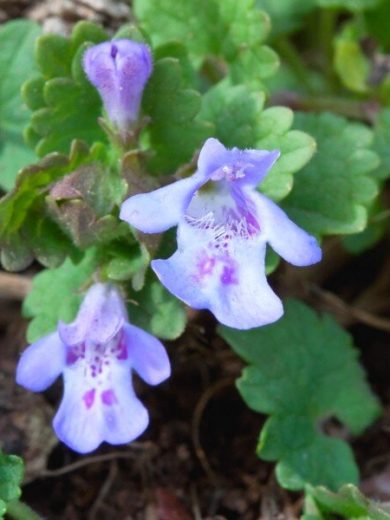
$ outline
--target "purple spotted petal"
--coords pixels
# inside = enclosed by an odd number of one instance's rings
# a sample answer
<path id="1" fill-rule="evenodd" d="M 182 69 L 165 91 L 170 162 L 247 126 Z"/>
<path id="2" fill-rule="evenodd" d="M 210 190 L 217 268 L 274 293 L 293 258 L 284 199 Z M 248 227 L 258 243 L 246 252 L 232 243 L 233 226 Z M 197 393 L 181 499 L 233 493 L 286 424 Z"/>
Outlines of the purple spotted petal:
<path id="1" fill-rule="evenodd" d="M 146 409 L 136 396 L 133 389 L 129 373 L 117 372 L 114 369 L 112 381 L 114 382 L 112 389 L 108 388 L 104 389 L 105 393 L 102 394 L 103 402 L 104 432 L 104 440 L 113 445 L 129 443 L 141 435 L 145 430 L 149 423 L 149 416 Z"/>
<path id="2" fill-rule="evenodd" d="M 98 90 L 110 119 L 120 130 L 126 130 L 130 123 L 137 119 L 143 91 L 152 71 L 152 60 L 149 48 L 144 44 L 125 39 L 102 43 L 91 47 L 85 53 L 83 59 L 84 69 L 90 81 Z"/>
<path id="3" fill-rule="evenodd" d="M 18 363 L 16 375 L 16 382 L 27 389 L 36 392 L 42 391 L 49 387 L 62 372 L 65 364 L 65 348 L 57 332 L 55 332 L 37 341 L 28 347 L 23 353 Z"/>
<path id="4" fill-rule="evenodd" d="M 141 194 L 133 196 L 128 199 L 121 205 L 120 218 L 141 231 L 147 233 L 156 233 L 164 231 L 177 224 L 188 206 L 196 190 L 203 185 L 206 181 L 201 175 L 194 175 L 192 176 L 146 194 Z"/>
<path id="5" fill-rule="evenodd" d="M 178 251 L 167 260 L 153 260 L 152 267 L 163 284 L 171 292 L 193 308 L 208 308 L 220 322 L 228 326 L 240 329 L 246 329 L 263 325 L 276 321 L 283 313 L 282 305 L 279 299 L 268 285 L 265 275 L 264 259 L 265 251 L 265 242 L 257 238 L 247 240 L 237 237 L 231 239 L 230 248 L 231 255 L 216 252 L 215 248 L 210 246 L 210 242 L 202 236 L 202 232 L 187 225 L 181 224 Z"/>
<path id="6" fill-rule="evenodd" d="M 169 359 L 165 349 L 161 342 L 151 335 L 139 328 L 129 324 L 124 325 L 124 339 L 126 344 L 131 365 L 138 374 L 149 384 L 156 385 L 167 379 L 171 373 Z"/>
<path id="7" fill-rule="evenodd" d="M 64 374 L 64 394 L 62 402 L 53 422 L 53 427 L 59 439 L 76 452 L 83 453 L 88 453 L 94 450 L 104 441 L 114 444 L 124 444 L 130 442 L 143 433 L 148 424 L 148 415 L 147 411 L 135 395 L 131 383 L 129 368 L 119 367 L 113 367 L 110 378 L 104 385 L 98 385 L 90 378 L 83 377 L 83 365 L 73 369 L 67 369 Z"/>
<path id="8" fill-rule="evenodd" d="M 97 343 L 107 343 L 112 337 L 116 335 L 127 319 L 127 314 L 120 294 L 116 288 L 107 284 L 94 284 L 87 292 L 78 313 L 76 320 L 72 324 L 59 323 L 58 328 L 59 333 L 62 340 L 67 346 L 83 343 L 87 338 L 91 341 Z"/>
<path id="9" fill-rule="evenodd" d="M 276 252 L 287 261 L 292 264 L 298 266 L 304 266 L 313 264 L 320 261 L 322 256 L 321 250 L 315 238 L 306 232 L 289 219 L 287 215 L 274 203 L 262 194 L 257 193 L 252 200 L 256 200 L 256 207 L 263 235 L 267 241 Z"/>

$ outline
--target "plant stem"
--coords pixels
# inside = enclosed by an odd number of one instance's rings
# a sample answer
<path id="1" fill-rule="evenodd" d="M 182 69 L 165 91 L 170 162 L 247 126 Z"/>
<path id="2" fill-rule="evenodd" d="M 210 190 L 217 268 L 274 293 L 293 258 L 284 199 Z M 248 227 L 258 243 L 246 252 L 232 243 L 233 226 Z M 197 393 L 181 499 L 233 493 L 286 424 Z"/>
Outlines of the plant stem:
<path id="1" fill-rule="evenodd" d="M 8 516 L 15 520 L 43 520 L 35 511 L 22 501 L 16 500 L 7 504 L 7 516 Z"/>
<path id="2" fill-rule="evenodd" d="M 322 9 L 320 12 L 319 39 L 320 47 L 323 57 L 323 61 L 325 73 L 331 91 L 334 91 L 337 84 L 333 68 L 333 40 L 335 33 L 337 18 L 337 11 L 333 9 Z"/>
<path id="3" fill-rule="evenodd" d="M 293 44 L 286 38 L 280 38 L 274 43 L 274 47 L 280 56 L 286 63 L 290 68 L 297 78 L 304 86 L 309 93 L 313 93 L 313 88 L 309 79 L 306 66 L 297 50 Z"/>

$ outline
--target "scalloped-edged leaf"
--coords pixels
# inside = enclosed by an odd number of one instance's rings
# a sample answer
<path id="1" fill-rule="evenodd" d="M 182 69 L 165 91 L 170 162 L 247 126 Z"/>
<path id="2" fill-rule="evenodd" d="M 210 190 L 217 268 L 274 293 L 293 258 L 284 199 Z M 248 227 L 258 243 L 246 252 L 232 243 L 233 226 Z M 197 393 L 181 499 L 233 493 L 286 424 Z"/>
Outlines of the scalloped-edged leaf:
<path id="1" fill-rule="evenodd" d="M 253 83 L 257 83 L 275 72 L 278 66 L 278 58 L 274 52 L 262 44 L 270 31 L 270 22 L 268 16 L 263 12 L 256 8 L 254 0 L 243 0 L 239 2 L 235 0 L 201 0 L 197 3 L 190 0 L 183 0 L 179 2 L 172 0 L 136 0 L 133 4 L 135 13 L 142 25 L 150 35 L 154 44 L 159 45 L 174 40 L 187 43 L 191 58 L 196 66 L 200 67 L 207 57 L 217 58 L 230 67 L 231 76 L 235 81 Z"/>
<path id="2" fill-rule="evenodd" d="M 130 321 L 136 325 L 163 339 L 172 340 L 177 338 L 184 332 L 186 321 L 186 315 L 184 305 L 172 295 L 149 273 L 147 277 L 145 285 L 142 290 L 137 292 L 133 291 L 129 291 L 128 308 Z"/>
<path id="3" fill-rule="evenodd" d="M 150 164 L 152 170 L 161 173 L 172 173 L 182 163 L 190 160 L 194 153 L 213 132 L 213 127 L 209 122 L 195 120 L 201 106 L 201 96 L 197 91 L 184 87 L 180 64 L 179 60 L 174 58 L 163 58 L 155 63 L 153 74 L 146 87 L 143 98 L 143 105 L 144 111 L 150 118 L 150 122 L 144 131 L 148 137 L 152 153 Z"/>
<path id="4" fill-rule="evenodd" d="M 35 51 L 35 55 L 41 76 L 32 79 L 24 84 L 22 91 L 23 98 L 25 102 L 33 112 L 30 122 L 25 131 L 25 136 L 30 145 L 34 147 L 39 157 L 55 151 L 68 154 L 71 143 L 74 139 L 82 139 L 90 145 L 97 141 L 105 141 L 106 137 L 97 120 L 102 115 L 102 103 L 97 91 L 87 79 L 81 65 L 82 56 L 89 44 L 96 44 L 108 39 L 108 35 L 101 28 L 90 22 L 82 21 L 75 25 L 70 38 L 52 34 L 46 34 L 38 38 Z"/>
<path id="5" fill-rule="evenodd" d="M 24 468 L 23 462 L 20 457 L 13 455 L 6 455 L 0 449 L 0 518 L 2 518 L 7 508 L 7 503 L 15 500 L 19 498 L 21 494 L 21 490 L 20 488 L 23 476 Z"/>
<path id="6" fill-rule="evenodd" d="M 84 247 L 93 241 L 110 240 L 116 236 L 127 232 L 126 226 L 110 215 L 111 210 L 122 201 L 127 186 L 108 168 L 104 170 L 105 146 L 97 144 L 90 150 L 85 144 L 75 140 L 69 157 L 54 153 L 44 158 L 37 164 L 22 170 L 17 179 L 15 188 L 0 200 L 0 247 L 2 251 L 2 263 L 7 270 L 19 270 L 25 268 L 35 257 L 45 265 L 53 267 L 60 264 L 68 254 L 73 256 L 77 254 L 75 246 Z"/>
<path id="7" fill-rule="evenodd" d="M 317 487 L 307 486 L 305 493 L 305 513 L 300 520 L 333 520 L 336 514 L 338 519 L 353 520 L 390 520 L 390 509 L 387 504 L 382 504 L 366 498 L 353 484 L 346 484 L 335 493 L 321 486 Z"/>
<path id="8" fill-rule="evenodd" d="M 277 149 L 281 150 L 281 156 L 261 186 L 261 190 L 275 200 L 280 200 L 288 194 L 293 184 L 293 174 L 305 165 L 313 155 L 316 147 L 315 142 L 311 136 L 296 130 L 291 130 L 293 119 L 293 113 L 290 109 L 283 107 L 274 107 L 264 110 L 264 94 L 260 92 L 253 92 L 243 85 L 234 86 L 225 80 L 210 89 L 203 97 L 201 117 L 210 121 L 215 125 L 215 136 L 228 147 L 268 149 Z"/>
<path id="9" fill-rule="evenodd" d="M 308 165 L 294 175 L 294 183 L 292 191 L 284 201 L 285 208 L 293 220 L 312 233 L 323 235 L 328 234 L 345 234 L 361 232 L 366 227 L 368 210 L 378 192 L 378 183 L 372 172 L 379 166 L 379 157 L 372 149 L 373 132 L 363 124 L 350 122 L 343 118 L 329 113 L 319 115 L 309 114 L 296 114 L 295 126 L 313 136 L 317 140 L 318 151 Z"/>
<path id="10" fill-rule="evenodd" d="M 29 112 L 22 102 L 20 91 L 22 84 L 36 72 L 36 65 L 33 58 L 33 45 L 35 40 L 41 32 L 40 27 L 34 22 L 30 20 L 13 20 L 3 25 L 0 29 L 0 136 L 0 187 L 7 191 L 12 188 L 18 171 L 24 166 L 34 161 L 36 154 L 23 142 L 22 131 L 29 118 Z"/>
<path id="11" fill-rule="evenodd" d="M 333 416 L 345 424 L 354 434 L 358 434 L 376 418 L 380 411 L 378 402 L 369 389 L 362 369 L 357 360 L 357 352 L 352 345 L 351 337 L 328 315 L 320 317 L 299 301 L 289 300 L 286 305 L 284 318 L 269 326 L 248 331 L 242 331 L 221 327 L 220 334 L 249 365 L 237 382 L 237 386 L 244 400 L 252 410 L 270 415 L 264 426 L 259 439 L 258 454 L 263 459 L 277 461 L 276 475 L 281 485 L 288 489 L 300 490 L 308 483 L 315 485 L 325 485 L 334 490 L 345 483 L 358 481 L 358 472 L 351 449 L 344 441 L 326 436 L 321 429 L 321 424 L 325 419 Z"/>

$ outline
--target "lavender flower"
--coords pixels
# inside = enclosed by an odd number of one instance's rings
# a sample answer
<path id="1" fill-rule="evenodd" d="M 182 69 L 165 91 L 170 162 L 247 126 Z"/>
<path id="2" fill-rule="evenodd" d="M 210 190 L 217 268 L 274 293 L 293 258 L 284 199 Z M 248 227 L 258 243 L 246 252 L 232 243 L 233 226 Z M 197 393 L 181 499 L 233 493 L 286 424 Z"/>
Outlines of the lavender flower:
<path id="1" fill-rule="evenodd" d="M 49 387 L 62 372 L 64 380 L 64 396 L 53 422 L 54 429 L 60 440 L 79 453 L 87 453 L 95 449 L 104 441 L 115 445 L 129 442 L 141 435 L 148 425 L 148 412 L 135 395 L 129 371 L 133 368 L 148 384 L 156 385 L 170 376 L 169 360 L 163 346 L 156 338 L 129 323 L 123 301 L 117 289 L 107 284 L 95 284 L 88 290 L 75 321 L 69 324 L 59 323 L 58 330 L 29 346 L 22 355 L 17 368 L 17 383 L 34 392 L 42 391 Z"/>
<path id="2" fill-rule="evenodd" d="M 121 39 L 99 44 L 89 48 L 84 54 L 83 63 L 84 69 L 91 83 L 96 87 L 102 99 L 109 118 L 118 128 L 122 132 L 126 132 L 130 124 L 137 120 L 143 91 L 152 71 L 152 59 L 149 47 L 144 44 L 125 39 Z"/>
<path id="3" fill-rule="evenodd" d="M 281 209 L 268 198 L 256 191 L 256 187 L 262 180 L 279 156 L 279 151 L 226 149 L 217 139 L 211 138 L 206 141 L 200 153 L 197 170 L 194 175 L 147 194 L 139 194 L 130 198 L 122 205 L 120 217 L 144 233 L 158 233 L 178 224 L 178 249 L 168 260 L 153 260 L 152 266 L 163 285 L 176 296 L 192 307 L 210 309 L 221 323 L 240 329 L 252 328 L 276 321 L 283 313 L 283 308 L 280 300 L 268 285 L 265 273 L 265 254 L 267 241 L 282 258 L 295 265 L 304 266 L 318 262 L 321 258 L 321 251 L 315 239 L 293 223 Z"/>

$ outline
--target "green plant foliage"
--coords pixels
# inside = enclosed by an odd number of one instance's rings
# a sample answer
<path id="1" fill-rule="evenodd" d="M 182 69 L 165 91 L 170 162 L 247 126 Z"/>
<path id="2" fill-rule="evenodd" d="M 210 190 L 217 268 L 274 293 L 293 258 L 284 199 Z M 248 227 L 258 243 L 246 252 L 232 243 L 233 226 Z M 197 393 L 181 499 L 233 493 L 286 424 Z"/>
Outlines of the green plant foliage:
<path id="1" fill-rule="evenodd" d="M 390 49 L 390 34 L 388 28 L 389 28 L 390 12 L 390 4 L 387 0 L 383 0 L 377 4 L 376 8 L 365 12 L 364 15 L 365 24 L 368 32 L 375 40 L 379 42 L 384 51 L 388 52 Z"/>
<path id="2" fill-rule="evenodd" d="M 284 33 L 292 32 L 300 27 L 306 14 L 307 14 L 316 7 L 316 0 L 306 0 L 301 2 L 294 0 L 256 0 L 256 6 L 265 11 L 270 17 L 272 24 L 272 35 L 277 36 Z"/>
<path id="3" fill-rule="evenodd" d="M 143 105 L 144 111 L 152 120 L 145 130 L 148 136 L 153 153 L 149 166 L 154 171 L 161 173 L 172 173 L 182 163 L 190 160 L 194 153 L 213 132 L 213 126 L 207 122 L 195 120 L 201 106 L 201 97 L 199 93 L 184 86 L 179 59 L 173 58 L 163 58 L 155 63 L 153 74 L 144 92 Z"/>
<path id="4" fill-rule="evenodd" d="M 352 11 L 362 11 L 367 9 L 371 9 L 377 6 L 383 0 L 317 0 L 319 6 L 329 8 L 339 8 L 346 9 Z"/>
<path id="5" fill-rule="evenodd" d="M 309 135 L 297 130 L 291 130 L 293 119 L 293 113 L 290 109 L 283 107 L 274 107 L 264 110 L 265 95 L 261 92 L 253 92 L 244 85 L 234 86 L 229 81 L 225 80 L 210 89 L 203 97 L 203 103 L 201 117 L 215 124 L 215 136 L 228 147 L 269 149 L 277 149 L 281 150 L 281 156 L 262 184 L 261 189 L 273 199 L 280 200 L 288 194 L 293 184 L 293 174 L 307 163 L 314 153 L 316 147 L 315 142 Z"/>
<path id="6" fill-rule="evenodd" d="M 47 269 L 34 276 L 32 289 L 23 302 L 23 313 L 25 317 L 32 319 L 27 330 L 27 341 L 31 343 L 52 332 L 56 329 L 58 321 L 70 322 L 75 318 L 83 297 L 83 292 L 92 281 L 92 276 L 98 265 L 99 257 L 95 249 L 89 249 L 81 261 L 77 265 L 68 258 L 60 267 L 53 269 Z"/>
<path id="7" fill-rule="evenodd" d="M 222 61 L 221 66 L 226 65 L 234 82 L 244 82 L 259 84 L 265 78 L 273 74 L 277 70 L 278 62 L 276 54 L 269 48 L 263 45 L 270 29 L 270 22 L 267 15 L 255 7 L 254 0 L 244 0 L 240 2 L 233 0 L 203 0 L 196 2 L 189 0 L 183 0 L 179 3 L 174 0 L 137 0 L 132 4 L 137 17 L 150 36 L 154 45 L 158 45 L 175 40 L 187 43 L 190 56 L 196 66 L 200 67 L 204 62 L 205 58 L 213 58 Z"/>
<path id="8" fill-rule="evenodd" d="M 300 520 L 333 520 L 337 519 L 354 520 L 390 520 L 390 509 L 384 505 L 367 499 L 354 485 L 346 484 L 336 493 L 330 491 L 324 487 L 317 487 L 307 486 L 305 492 L 306 496 L 305 501 L 305 513 Z"/>
<path id="9" fill-rule="evenodd" d="M 357 483 L 358 471 L 350 448 L 346 442 L 326 436 L 321 429 L 324 420 L 333 416 L 345 424 L 353 434 L 358 434 L 376 418 L 380 411 L 377 400 L 370 392 L 350 337 L 330 316 L 320 317 L 299 301 L 287 301 L 284 317 L 277 323 L 269 326 L 244 332 L 224 327 L 219 328 L 221 335 L 249 365 L 237 382 L 237 387 L 247 405 L 255 411 L 270 415 L 261 433 L 258 446 L 258 454 L 262 459 L 278 461 L 276 469 L 277 478 L 283 487 L 294 490 L 302 489 L 307 483 L 314 485 L 325 485 L 334 490 L 344 483 Z"/>
<path id="10" fill-rule="evenodd" d="M 390 175 L 390 149 L 389 145 L 390 139 L 390 108 L 382 110 L 377 119 L 374 126 L 374 139 L 372 148 L 378 155 L 380 159 L 380 165 L 373 171 L 373 175 L 380 180 L 386 180 Z"/>
<path id="11" fill-rule="evenodd" d="M 184 305 L 172 295 L 150 274 L 147 278 L 145 285 L 140 292 L 129 291 L 128 308 L 130 321 L 136 325 L 163 339 L 172 340 L 180 336 L 184 332 L 186 321 L 186 315 Z"/>
<path id="12" fill-rule="evenodd" d="M 150 261 L 150 256 L 148 251 L 144 245 L 133 240 L 130 240 L 131 237 L 126 237 L 126 240 L 116 241 L 112 242 L 105 252 L 107 258 L 103 270 L 103 275 L 113 282 L 124 282 L 130 280 L 132 281 L 132 286 L 134 290 L 139 290 L 143 287 L 145 273 Z"/>
<path id="13" fill-rule="evenodd" d="M 355 24 L 349 23 L 343 29 L 335 40 L 334 66 L 343 85 L 354 92 L 361 93 L 365 93 L 369 91 L 368 80 L 371 67 L 369 60 L 364 54 L 360 44 L 358 30 Z"/>
<path id="14" fill-rule="evenodd" d="M 52 154 L 43 159 L 37 164 L 24 169 L 18 175 L 15 188 L 0 200 L 0 235 L 1 259 L 4 267 L 9 270 L 20 270 L 26 267 L 35 257 L 46 266 L 55 266 L 60 264 L 67 254 L 76 255 L 75 245 L 83 247 L 93 241 L 108 241 L 127 231 L 126 226 L 118 224 L 114 217 L 107 215 L 115 204 L 120 204 L 127 186 L 110 171 L 102 170 L 106 159 L 104 146 L 97 144 L 90 150 L 82 142 L 74 142 L 69 158 L 59 154 Z M 63 204 L 55 206 L 61 200 Z"/>
<path id="15" fill-rule="evenodd" d="M 34 41 L 41 32 L 37 24 L 29 20 L 16 20 L 4 24 L 0 30 L 0 132 L 1 136 L 0 145 L 0 187 L 7 191 L 13 187 L 16 175 L 20 168 L 34 161 L 35 155 L 23 140 L 22 131 L 29 118 L 29 112 L 22 102 L 20 94 L 21 85 L 36 71 L 36 65 L 33 59 L 33 47 Z"/>
<path id="16" fill-rule="evenodd" d="M 14 455 L 6 455 L 0 449 L 0 517 L 1 519 L 6 512 L 7 508 L 7 503 L 15 500 L 19 498 L 21 494 L 21 490 L 20 487 L 23 476 L 24 468 L 22 459 Z"/>
<path id="17" fill-rule="evenodd" d="M 55 34 L 46 34 L 38 38 L 35 51 L 36 60 L 41 75 L 29 80 L 23 87 L 22 93 L 26 104 L 34 111 L 30 123 L 25 132 L 26 138 L 30 145 L 35 147 L 36 152 L 40 157 L 54 151 L 68 154 L 71 143 L 74 139 L 82 139 L 90 145 L 97 141 L 105 140 L 105 134 L 96 121 L 102 112 L 102 105 L 98 92 L 89 82 L 81 66 L 82 56 L 89 44 L 96 44 L 108 39 L 107 34 L 99 27 L 89 22 L 82 21 L 76 24 L 69 39 Z"/>
<path id="18" fill-rule="evenodd" d="M 285 208 L 293 220 L 309 231 L 316 234 L 348 234 L 363 231 L 367 224 L 367 212 L 378 192 L 378 184 L 372 172 L 379 166 L 379 158 L 371 148 L 373 141 L 373 132 L 362 124 L 349 122 L 345 119 L 329 113 L 319 115 L 309 114 L 296 114 L 296 127 L 312 135 L 317 141 L 318 151 L 309 164 L 295 175 L 293 189 L 284 202 Z"/>

